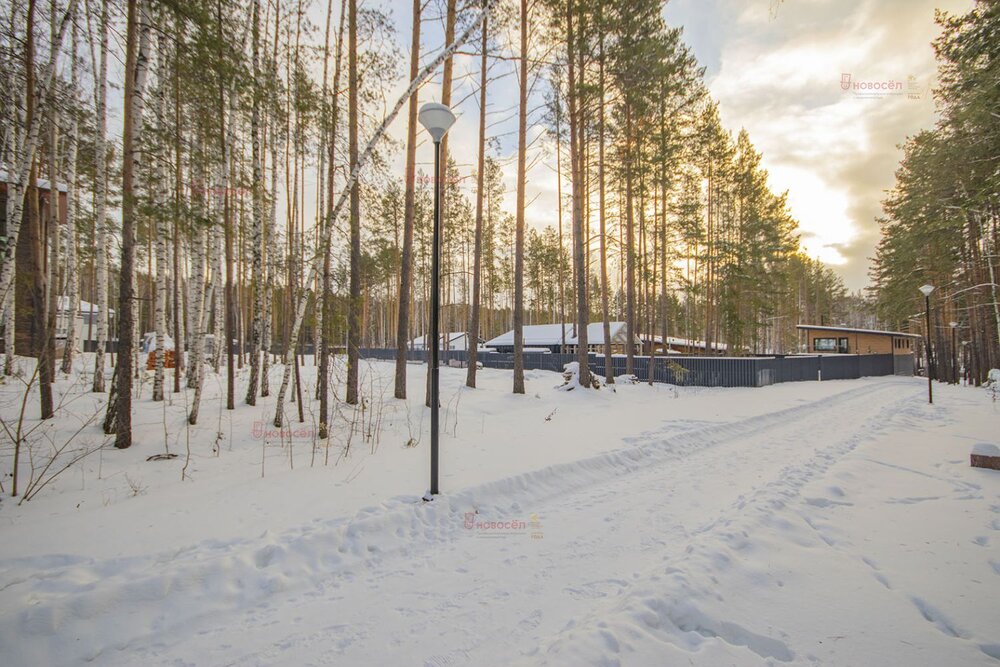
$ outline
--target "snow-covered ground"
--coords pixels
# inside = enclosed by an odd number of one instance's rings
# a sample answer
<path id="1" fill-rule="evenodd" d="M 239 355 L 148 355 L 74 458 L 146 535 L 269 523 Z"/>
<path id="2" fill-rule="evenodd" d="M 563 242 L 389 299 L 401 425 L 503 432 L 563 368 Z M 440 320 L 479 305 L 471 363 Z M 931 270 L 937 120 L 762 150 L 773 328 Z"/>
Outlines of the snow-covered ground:
<path id="1" fill-rule="evenodd" d="M 926 385 L 914 377 L 795 383 L 756 389 L 707 389 L 638 385 L 564 392 L 559 374 L 530 371 L 526 396 L 512 396 L 509 371 L 483 370 L 478 390 L 463 389 L 465 369 L 442 369 L 442 496 L 423 504 L 429 461 L 423 367 L 411 364 L 407 402 L 392 399 L 392 363 L 363 362 L 364 414 L 341 404 L 330 444 L 314 438 L 314 369 L 309 359 L 303 373 L 306 423 L 288 405 L 289 431 L 279 438 L 270 426 L 274 398 L 224 411 L 224 379 L 209 378 L 198 427 L 186 427 L 184 393 L 153 404 L 147 380 L 136 403 L 136 443 L 130 451 L 100 450 L 79 462 L 22 505 L 7 496 L 0 503 L 0 664 L 295 665 L 991 665 L 1000 660 L 1000 472 L 969 468 L 969 452 L 977 442 L 998 442 L 1000 410 L 982 390 L 937 385 L 934 406 L 926 405 Z M 86 373 L 58 381 L 59 418 L 33 431 L 36 479 L 49 442 L 60 445 L 101 408 L 101 397 L 86 393 Z M 13 427 L 23 391 L 14 381 L 0 387 L 0 416 Z M 97 422 L 75 435 L 66 452 L 95 447 L 104 441 Z M 0 453 L 4 492 L 10 494 L 10 443 Z M 178 459 L 146 461 L 168 450 Z M 33 396 L 26 414 L 37 415 Z"/>

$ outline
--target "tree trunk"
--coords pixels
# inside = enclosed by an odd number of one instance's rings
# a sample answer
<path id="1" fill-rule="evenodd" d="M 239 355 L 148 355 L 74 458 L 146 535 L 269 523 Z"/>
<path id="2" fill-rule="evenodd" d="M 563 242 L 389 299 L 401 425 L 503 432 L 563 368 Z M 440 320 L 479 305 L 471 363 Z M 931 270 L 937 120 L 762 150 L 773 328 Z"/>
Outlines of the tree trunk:
<path id="1" fill-rule="evenodd" d="M 164 397 L 164 384 L 166 355 L 165 338 L 167 333 L 166 312 L 168 297 L 168 259 L 167 240 L 170 232 L 167 217 L 163 211 L 165 202 L 159 187 L 154 190 L 154 200 L 157 204 L 156 263 L 156 291 L 154 325 L 155 337 L 155 352 L 154 381 L 152 395 L 153 401 L 162 401 Z M 156 120 L 162 134 L 165 134 L 165 116 L 166 112 L 165 99 L 167 74 L 165 60 L 164 40 L 162 34 L 157 39 L 158 78 Z M 165 167 L 158 165 L 155 169 L 160 184 L 168 183 Z"/>
<path id="2" fill-rule="evenodd" d="M 360 189 L 357 183 L 352 183 L 350 187 L 350 283 L 348 318 L 348 365 L 346 395 L 346 402 L 351 405 L 358 403 L 358 390 L 361 329 L 361 274 L 360 219 Z M 348 0 L 349 12 L 348 77 L 349 99 L 349 160 L 353 171 L 360 168 L 358 148 L 358 90 L 357 49 L 357 0 Z"/>
<path id="3" fill-rule="evenodd" d="M 399 399 L 406 399 L 406 374 L 407 350 L 410 334 L 409 324 L 412 286 L 413 243 L 415 211 L 415 170 L 417 115 L 420 95 L 416 91 L 410 96 L 408 108 L 406 154 L 403 244 L 401 256 L 396 351 L 395 381 L 394 396 Z M 410 71 L 410 81 L 416 79 L 419 69 L 419 54 L 421 11 L 421 0 L 413 0 L 413 14 L 411 36 Z"/>
<path id="4" fill-rule="evenodd" d="M 518 139 L 515 233 L 513 328 L 514 346 L 513 393 L 525 394 L 523 353 L 524 264 L 525 191 L 526 185 L 526 143 L 527 121 L 528 57 L 528 7 L 527 0 L 520 0 L 520 51 L 519 74 Z"/>
<path id="5" fill-rule="evenodd" d="M 100 61 L 96 95 L 95 174 L 95 188 L 96 246 L 95 250 L 97 309 L 97 313 L 91 315 L 97 318 L 97 332 L 94 373 L 92 391 L 104 393 L 105 389 L 105 357 L 109 331 L 108 266 L 107 180 L 108 174 L 106 141 L 107 127 L 107 80 L 108 30 L 109 19 L 108 0 L 103 0 L 101 13 L 100 28 L 101 43 L 100 48 Z"/>
<path id="6" fill-rule="evenodd" d="M 67 159 L 67 196 L 65 238 L 66 258 L 65 281 L 67 302 L 67 329 L 62 362 L 62 373 L 69 374 L 72 370 L 73 359 L 77 342 L 76 315 L 79 310 L 79 280 L 77 262 L 76 224 L 75 220 L 77 191 L 76 186 L 78 143 L 78 115 L 75 109 L 71 111 L 73 119 L 68 139 L 69 144 Z M 75 22 L 71 29 L 71 89 L 75 96 L 78 82 L 76 53 L 77 49 L 77 32 Z"/>
<path id="7" fill-rule="evenodd" d="M 119 335 L 118 360 L 116 368 L 116 401 L 108 405 L 109 415 L 114 409 L 116 432 L 115 447 L 121 449 L 130 447 L 132 442 L 131 417 L 131 394 L 133 367 L 135 314 L 134 309 L 135 298 L 134 279 L 136 232 L 136 175 L 140 165 L 141 153 L 137 144 L 142 124 L 145 81 L 148 68 L 149 25 L 144 6 L 139 6 L 139 0 L 129 0 L 126 39 L 126 66 L 125 105 L 123 135 L 122 228 L 122 248 L 119 296 Z"/>
<path id="8" fill-rule="evenodd" d="M 588 334 L 589 312 L 587 297 L 587 271 L 585 257 L 584 227 L 582 203 L 583 175 L 583 166 L 581 146 L 584 130 L 580 121 L 578 106 L 578 93 L 574 51 L 577 47 L 574 35 L 573 18 L 573 0 L 567 0 L 566 9 L 566 23 L 568 63 L 568 98 L 570 133 L 570 158 L 571 166 L 574 263 L 577 268 L 576 274 L 577 324 L 577 358 L 579 365 L 579 381 L 582 386 L 590 386 Z"/>
<path id="9" fill-rule="evenodd" d="M 260 46 L 260 0 L 253 0 L 252 13 L 252 72 L 254 87 L 252 92 L 251 131 L 252 155 L 252 216 L 251 253 L 253 292 L 253 317 L 249 347 L 250 353 L 250 374 L 245 400 L 248 405 L 255 406 L 260 372 L 262 331 L 263 327 L 264 299 L 262 279 L 263 221 L 263 178 L 261 164 L 260 89 L 263 83 L 260 76 L 259 56 Z"/>
<path id="10" fill-rule="evenodd" d="M 319 438 L 329 437 L 329 379 L 330 337 L 333 302 L 331 279 L 331 247 L 320 245 L 323 253 L 322 298 L 321 310 L 323 327 L 320 337 L 321 350 L 320 355 L 318 390 L 320 394 L 320 407 Z M 334 94 L 332 102 L 329 135 L 327 140 L 328 150 L 327 206 L 332 207 L 334 190 L 337 132 L 339 112 L 339 95 Z M 337 51 L 333 84 L 333 90 L 338 91 L 340 83 L 343 47 L 343 37 L 345 21 L 346 0 L 342 0 L 337 39 Z M 332 212 L 329 208 L 324 213 L 324 225 L 320 232 L 325 235 L 325 228 L 333 224 Z"/>
<path id="11" fill-rule="evenodd" d="M 480 97 L 479 102 L 480 110 L 479 127 L 475 230 L 474 235 L 474 256 L 472 302 L 467 335 L 467 354 L 468 364 L 466 385 L 471 388 L 476 388 L 477 360 L 477 353 L 480 325 L 480 312 L 482 264 L 483 215 L 485 176 L 486 114 L 487 100 L 487 87 L 488 65 L 487 59 L 488 43 L 488 18 L 482 23 L 481 48 Z"/>
<path id="12" fill-rule="evenodd" d="M 605 107 L 604 102 L 606 89 L 605 78 L 605 65 L 604 36 L 602 31 L 599 40 L 599 100 L 598 109 L 599 155 L 598 162 L 599 198 L 599 238 L 602 322 L 604 342 L 605 378 L 607 384 L 614 384 L 614 376 L 609 311 L 609 281 L 607 265 L 606 200 L 605 159 Z M 600 13 L 598 21 L 603 24 Z"/>
<path id="13" fill-rule="evenodd" d="M 634 162 L 630 108 L 626 107 L 625 187 L 626 211 L 625 246 L 623 250 L 625 254 L 626 274 L 625 278 L 626 288 L 626 336 L 628 340 L 626 366 L 626 373 L 630 375 L 634 373 L 634 346 L 631 344 L 636 334 L 635 325 L 636 320 L 635 305 L 636 298 L 635 289 L 634 202 L 633 174 Z"/>

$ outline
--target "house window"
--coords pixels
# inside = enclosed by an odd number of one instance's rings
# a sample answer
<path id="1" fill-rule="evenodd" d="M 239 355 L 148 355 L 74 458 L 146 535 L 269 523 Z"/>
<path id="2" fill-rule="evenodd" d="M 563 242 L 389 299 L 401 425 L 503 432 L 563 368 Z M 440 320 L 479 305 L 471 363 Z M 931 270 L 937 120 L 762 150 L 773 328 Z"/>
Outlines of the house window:
<path id="1" fill-rule="evenodd" d="M 846 354 L 849 350 L 848 338 L 844 337 L 839 338 L 838 352 Z"/>
<path id="2" fill-rule="evenodd" d="M 820 352 L 829 351 L 837 351 L 837 339 L 833 338 L 816 338 L 814 341 L 814 351 Z"/>

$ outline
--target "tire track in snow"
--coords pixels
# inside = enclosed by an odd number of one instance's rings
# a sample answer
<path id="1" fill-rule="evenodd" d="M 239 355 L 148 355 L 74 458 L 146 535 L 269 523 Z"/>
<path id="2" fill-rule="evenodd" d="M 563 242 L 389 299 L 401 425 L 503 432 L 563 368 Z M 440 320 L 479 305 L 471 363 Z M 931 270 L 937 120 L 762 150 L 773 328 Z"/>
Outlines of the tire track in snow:
<path id="1" fill-rule="evenodd" d="M 733 622 L 704 613 L 699 607 L 697 600 L 721 595 L 716 592 L 718 578 L 732 565 L 732 560 L 748 547 L 754 530 L 766 527 L 785 528 L 789 522 L 778 514 L 794 501 L 800 500 L 799 491 L 809 482 L 822 474 L 858 446 L 881 434 L 899 402 L 909 397 L 903 396 L 863 420 L 858 412 L 837 441 L 803 461 L 786 466 L 770 481 L 757 487 L 748 497 L 732 504 L 691 534 L 691 541 L 685 549 L 686 563 L 696 559 L 704 569 L 699 571 L 679 566 L 655 567 L 646 572 L 629 593 L 609 607 L 591 611 L 583 622 L 574 624 L 550 640 L 544 651 L 524 660 L 522 664 L 621 664 L 621 647 L 606 640 L 608 636 L 629 635 L 630 631 L 614 633 L 613 628 L 630 630 L 634 637 L 636 625 L 659 641 L 694 650 L 699 644 L 691 645 L 690 634 L 721 641 L 733 647 L 743 647 L 765 660 L 792 661 L 796 653 L 780 639 L 754 632 Z M 819 428 L 829 425 L 831 415 L 823 415 Z"/>
<path id="2" fill-rule="evenodd" d="M 275 536 L 200 545 L 194 549 L 150 557 L 74 562 L 44 573 L 44 581 L 23 574 L 33 564 L 19 561 L 0 563 L 5 573 L 6 598 L 11 602 L 0 614 L 0 644 L 10 647 L 21 641 L 51 641 L 51 664 L 76 661 L 76 657 L 123 657 L 144 644 L 150 657 L 160 654 L 159 636 L 193 634 L 205 621 L 281 598 L 288 600 L 301 589 L 325 601 L 325 592 L 399 561 L 425 557 L 428 551 L 469 538 L 462 526 L 463 513 L 475 506 L 499 518 L 521 515 L 523 507 L 538 507 L 566 498 L 589 498 L 590 506 L 615 497 L 614 490 L 593 496 L 594 487 L 609 489 L 631 485 L 657 467 L 708 452 L 719 445 L 781 429 L 809 430 L 808 422 L 833 409 L 849 407 L 901 384 L 890 381 L 849 389 L 832 397 L 733 422 L 688 431 L 661 438 L 655 433 L 645 435 L 628 447 L 574 462 L 554 466 L 486 484 L 443 497 L 428 506 L 414 504 L 410 498 L 391 501 L 384 507 L 361 512 L 356 517 L 321 523 Z M 704 532 L 718 527 L 721 517 L 694 532 Z M 549 558 L 548 568 L 565 567 L 559 558 Z M 360 642 L 370 635 L 360 626 L 354 630 Z M 594 533 L 577 542 L 582 549 Z M 101 640 L 106 637 L 116 637 L 109 646 Z M 583 500 L 576 510 L 586 509 L 588 500 Z M 649 549 L 661 547 L 653 540 Z"/>
<path id="3" fill-rule="evenodd" d="M 858 415 L 880 404 L 871 397 L 900 385 L 891 382 L 852 390 L 833 398 L 730 424 L 710 427 L 657 442 L 655 433 L 645 435 L 644 456 L 624 468 L 608 468 L 602 475 L 586 477 L 587 484 L 564 484 L 544 489 L 520 494 L 519 505 L 546 511 L 548 517 L 575 512 L 589 514 L 596 508 L 611 509 L 601 526 L 566 538 L 560 549 L 540 553 L 534 544 L 517 553 L 519 544 L 498 546 L 496 557 L 483 567 L 470 566 L 469 583 L 427 583 L 428 588 L 447 591 L 439 597 L 414 591 L 388 615 L 411 630 L 411 636 L 398 638 L 398 647 L 383 647 L 387 639 L 379 636 L 379 622 L 386 609 L 350 610 L 356 641 L 335 647 L 333 635 L 324 640 L 321 628 L 289 632 L 267 646 L 241 654 L 236 664 L 275 664 L 299 657 L 334 654 L 349 664 L 380 650 L 412 664 L 504 664 L 494 647 L 513 631 L 532 643 L 553 632 L 550 610 L 543 610 L 550 596 L 558 607 L 564 599 L 586 602 L 619 599 L 636 584 L 625 577 L 600 577 L 552 587 L 559 574 L 574 566 L 572 554 L 591 555 L 603 547 L 612 549 L 616 558 L 628 558 L 627 549 L 607 543 L 617 524 L 636 514 L 638 503 L 629 501 L 631 490 L 645 489 L 646 514 L 641 523 L 671 524 L 662 510 L 677 498 L 655 483 L 682 477 L 696 480 L 695 472 L 718 469 L 704 456 L 725 461 L 738 456 L 757 459 L 768 446 L 776 463 L 765 480 L 752 480 L 751 487 L 712 512 L 713 517 L 688 527 L 678 523 L 666 526 L 665 540 L 646 535 L 646 546 L 638 550 L 647 555 L 633 569 L 649 568 L 649 561 L 676 562 L 691 551 L 691 540 L 727 528 L 726 539 L 738 538 L 738 532 L 730 527 L 732 515 L 763 504 L 783 503 L 781 496 L 760 497 L 761 488 L 794 478 L 798 469 L 812 465 L 817 457 L 832 456 L 825 450 L 818 455 L 801 444 L 819 421 L 828 428 L 841 428 L 848 422 L 852 433 L 869 427 Z M 407 556 L 416 566 L 392 557 L 374 565 L 373 572 L 359 580 L 335 588 L 338 597 L 352 598 L 360 590 L 377 595 L 396 579 L 454 579 L 457 571 L 451 564 L 483 557 L 474 548 L 462 549 L 472 538 L 461 531 L 450 537 L 452 554 L 440 562 L 419 559 L 427 549 L 412 550 Z M 437 627 L 454 625 L 448 619 L 480 630 L 471 637 L 459 631 L 439 640 L 437 651 L 421 655 L 408 649 L 409 643 Z M 731 641 L 749 643 L 774 657 L 786 656 L 779 645 L 760 635 L 726 626 Z M 520 590 L 489 580 L 501 568 L 532 574 Z M 249 617 L 241 632 L 252 635 L 271 619 L 272 611 Z M 315 615 L 322 615 L 325 605 L 321 595 L 307 607 Z M 791 451 L 805 458 L 792 466 L 784 462 Z M 495 606 L 513 609 L 502 621 L 496 617 Z M 529 593 L 545 590 L 545 601 Z M 800 488 L 810 476 L 799 478 L 794 487 Z M 441 549 L 440 541 L 423 545 Z M 698 626 L 709 633 L 707 619 Z M 831 457 L 822 467 L 828 467 L 837 457 Z M 441 644 L 453 649 L 442 654 Z M 876 408 L 879 418 L 887 408 Z M 390 658 L 380 664 L 398 664 Z"/>

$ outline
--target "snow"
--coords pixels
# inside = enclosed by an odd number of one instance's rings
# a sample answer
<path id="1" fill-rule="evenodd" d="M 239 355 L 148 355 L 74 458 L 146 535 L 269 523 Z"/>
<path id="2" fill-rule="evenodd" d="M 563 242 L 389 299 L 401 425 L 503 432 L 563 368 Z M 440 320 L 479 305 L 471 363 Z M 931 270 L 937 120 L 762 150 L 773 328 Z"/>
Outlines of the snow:
<path id="1" fill-rule="evenodd" d="M 95 313 L 99 312 L 98 306 L 84 300 L 80 300 L 78 311 L 80 314 L 87 313 Z M 64 312 L 70 309 L 69 306 L 69 296 L 58 296 L 57 307 L 59 312 Z M 109 312 L 112 316 L 115 311 L 109 308 Z"/>
<path id="2" fill-rule="evenodd" d="M 143 335 L 140 345 L 140 351 L 144 353 L 154 352 L 157 348 L 156 339 L 156 332 L 146 332 Z M 163 339 L 163 350 L 175 350 L 175 343 L 172 337 L 168 334 L 164 334 Z"/>
<path id="3" fill-rule="evenodd" d="M 36 178 L 36 185 L 39 189 L 46 190 L 50 190 L 49 182 L 47 179 L 41 178 Z M 10 183 L 7 172 L 0 170 L 0 183 Z M 56 185 L 60 192 L 67 192 L 67 188 L 66 184 L 60 183 Z"/>
<path id="4" fill-rule="evenodd" d="M 269 429 L 274 397 L 226 412 L 224 379 L 208 375 L 200 425 L 186 429 L 184 397 L 168 393 L 165 404 L 149 401 L 149 373 L 138 392 L 135 447 L 100 451 L 19 507 L 9 496 L 0 501 L 0 664 L 297 665 L 990 665 L 1000 658 L 1000 555 L 1000 474 L 968 466 L 968 445 L 995 439 L 1000 415 L 984 391 L 939 384 L 931 406 L 920 378 L 893 377 L 781 384 L 758 389 L 691 388 L 641 384 L 564 392 L 559 373 L 528 371 L 526 395 L 512 396 L 510 371 L 482 369 L 477 390 L 464 389 L 465 369 L 442 368 L 441 496 L 422 504 L 428 464 L 423 365 L 408 365 L 408 401 L 392 400 L 393 362 L 363 362 L 361 387 L 368 397 L 366 421 L 380 411 L 383 427 L 377 442 L 336 429 L 329 453 L 320 442 L 314 466 L 311 407 L 302 426 L 291 403 L 284 444 Z M 39 428 L 57 444 L 100 407 L 101 398 L 86 391 L 86 377 L 62 377 L 55 387 L 62 417 Z M 0 385 L 0 414 L 8 422 L 19 407 L 19 384 Z M 312 397 L 316 370 L 307 358 L 302 396 Z M 179 479 L 188 437 L 192 453 L 186 482 Z M 80 435 L 79 445 L 101 441 L 94 424 Z M 167 445 L 178 459 L 148 462 Z M 78 369 L 92 368 L 92 357 L 84 354 Z M 9 446 L 0 465 L 10 470 Z M 344 372 L 338 356 L 336 389 Z M 350 419 L 354 408 L 337 406 Z"/>
<path id="5" fill-rule="evenodd" d="M 978 443 L 973 446 L 972 453 L 974 455 L 981 456 L 1000 457 L 1000 447 L 994 444 L 988 443 Z"/>

